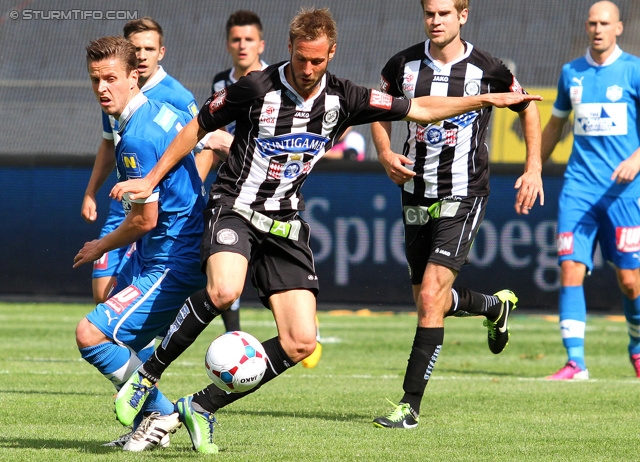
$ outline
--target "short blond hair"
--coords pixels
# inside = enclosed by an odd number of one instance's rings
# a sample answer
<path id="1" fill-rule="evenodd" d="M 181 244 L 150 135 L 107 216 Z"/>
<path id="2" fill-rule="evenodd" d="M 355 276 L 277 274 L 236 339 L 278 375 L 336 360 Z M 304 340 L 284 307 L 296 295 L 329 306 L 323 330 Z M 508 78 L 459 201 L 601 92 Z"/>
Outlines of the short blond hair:
<path id="1" fill-rule="evenodd" d="M 337 25 L 329 9 L 328 8 L 316 9 L 312 9 L 302 8 L 298 14 L 293 19 L 290 25 L 289 38 L 291 45 L 297 40 L 313 41 L 323 36 L 327 36 L 330 48 L 336 43 L 338 38 Z"/>

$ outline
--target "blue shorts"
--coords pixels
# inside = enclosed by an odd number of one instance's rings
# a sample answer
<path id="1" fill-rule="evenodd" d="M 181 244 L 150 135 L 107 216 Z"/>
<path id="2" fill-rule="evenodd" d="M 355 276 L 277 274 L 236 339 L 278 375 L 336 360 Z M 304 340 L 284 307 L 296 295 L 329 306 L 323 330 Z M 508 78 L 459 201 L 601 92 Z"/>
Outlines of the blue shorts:
<path id="1" fill-rule="evenodd" d="M 135 250 L 135 243 L 130 246 L 113 250 L 103 254 L 101 258 L 93 263 L 92 279 L 116 276 Z M 101 230 L 99 237 L 100 239 L 118 227 L 124 218 L 124 213 L 121 205 L 118 201 L 111 200 L 111 204 L 108 216 L 105 224 Z"/>
<path id="2" fill-rule="evenodd" d="M 637 198 L 627 197 L 603 196 L 595 197 L 564 187 L 559 198 L 558 231 L 557 241 L 559 262 L 567 260 L 579 262 L 585 264 L 590 272 L 593 268 L 593 256 L 598 242 L 604 259 L 621 269 L 634 269 L 640 267 L 640 205 Z"/>
<path id="3" fill-rule="evenodd" d="M 88 320 L 93 324 L 106 336 L 121 345 L 126 345 L 136 352 L 144 348 L 157 337 L 163 336 L 188 297 L 206 286 L 206 277 L 198 271 L 187 273 L 160 266 L 145 268 L 141 266 L 135 252 L 132 257 L 117 276 L 115 288 L 109 299 L 105 302 L 97 305 L 95 309 L 87 315 Z"/>

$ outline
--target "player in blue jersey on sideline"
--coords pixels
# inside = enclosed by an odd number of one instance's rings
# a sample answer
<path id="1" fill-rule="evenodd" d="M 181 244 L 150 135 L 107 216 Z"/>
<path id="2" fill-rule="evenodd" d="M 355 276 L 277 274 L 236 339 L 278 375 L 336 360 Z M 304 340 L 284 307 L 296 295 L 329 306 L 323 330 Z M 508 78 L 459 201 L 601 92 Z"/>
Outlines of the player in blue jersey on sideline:
<path id="1" fill-rule="evenodd" d="M 194 97 L 180 82 L 168 74 L 158 63 L 163 59 L 165 52 L 163 29 L 155 20 L 149 17 L 145 17 L 127 22 L 123 29 L 123 34 L 135 47 L 138 60 L 139 85 L 142 91 L 148 98 L 168 103 L 180 110 L 195 116 L 198 110 Z M 103 137 L 96 156 L 91 176 L 86 188 L 81 210 L 82 217 L 89 223 L 95 222 L 98 216 L 97 209 L 96 194 L 113 170 L 115 165 L 114 148 L 118 140 L 118 128 L 117 119 L 102 112 Z M 134 248 L 126 247 L 107 252 L 94 262 L 92 280 L 92 291 L 95 304 L 106 300 L 116 278 L 117 274 Z M 108 215 L 100 234 L 103 237 L 117 227 L 124 218 L 122 207 L 118 201 L 111 200 Z M 196 155 L 196 160 L 201 177 L 204 181 L 211 168 L 213 158 L 210 149 Z"/>
<path id="2" fill-rule="evenodd" d="M 117 276 L 115 288 L 106 302 L 98 304 L 94 310 L 81 320 L 76 329 L 76 341 L 82 357 L 100 371 L 118 389 L 142 362 L 139 353 L 149 348 L 158 336 L 162 336 L 178 313 L 184 299 L 204 286 L 206 281 L 200 270 L 199 249 L 203 228 L 204 188 L 196 167 L 193 154 L 189 154 L 169 172 L 146 200 L 131 200 L 123 197 L 122 204 L 126 217 L 114 230 L 99 239 L 87 242 L 74 258 L 74 268 L 94 261 L 106 252 L 136 243 L 136 250 Z M 191 120 L 191 116 L 168 104 L 148 99 L 138 88 L 138 70 L 135 45 L 121 37 L 105 37 L 92 42 L 87 48 L 87 64 L 93 90 L 104 112 L 118 120 L 120 138 L 115 148 L 116 169 L 119 181 L 145 176 L 156 163 L 178 132 Z M 169 443 L 167 436 L 179 426 L 178 414 L 173 412 L 173 404 L 156 389 L 145 406 L 145 416 L 135 432 L 124 446 L 125 450 L 140 451 Z"/>
<path id="3" fill-rule="evenodd" d="M 562 130 L 570 114 L 574 112 L 573 130 L 574 138 L 572 154 L 569 159 L 559 200 L 558 223 L 558 250 L 561 285 L 559 300 L 560 330 L 569 359 L 562 368 L 547 378 L 551 380 L 582 380 L 590 378 L 585 358 L 586 301 L 583 288 L 584 278 L 592 269 L 596 240 L 600 245 L 603 256 L 614 268 L 623 297 L 623 309 L 627 322 L 629 338 L 628 352 L 636 373 L 640 378 L 640 203 L 640 180 L 637 175 L 640 168 L 640 136 L 637 110 L 640 104 L 640 59 L 622 51 L 616 42 L 623 30 L 618 7 L 607 0 L 591 5 L 586 23 L 589 46 L 585 55 L 564 65 L 558 82 L 558 93 L 551 117 L 542 134 L 542 159 L 547 159 L 562 136 Z"/>

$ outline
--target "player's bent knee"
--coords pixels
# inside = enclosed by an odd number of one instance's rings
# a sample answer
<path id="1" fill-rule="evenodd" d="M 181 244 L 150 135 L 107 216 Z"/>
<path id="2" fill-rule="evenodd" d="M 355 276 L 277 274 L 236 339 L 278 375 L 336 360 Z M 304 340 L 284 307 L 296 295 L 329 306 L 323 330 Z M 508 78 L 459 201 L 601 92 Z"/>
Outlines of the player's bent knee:
<path id="1" fill-rule="evenodd" d="M 633 300 L 640 296 L 640 273 L 636 270 L 618 270 L 618 280 L 619 286 L 624 295 Z"/>
<path id="2" fill-rule="evenodd" d="M 75 331 L 76 337 L 76 343 L 79 348 L 85 348 L 97 345 L 108 340 L 106 336 L 85 317 L 78 324 Z"/>
<path id="3" fill-rule="evenodd" d="M 207 292 L 211 300 L 215 306 L 219 309 L 223 310 L 227 309 L 232 305 L 234 301 L 240 297 L 242 291 L 237 291 L 233 289 L 221 288 L 215 288 L 213 289 L 208 287 Z"/>
<path id="4" fill-rule="evenodd" d="M 307 341 L 296 341 L 284 342 L 281 340 L 282 347 L 287 354 L 291 360 L 297 363 L 301 361 L 311 355 L 315 350 L 316 346 L 316 342 L 315 338 L 312 338 Z"/>

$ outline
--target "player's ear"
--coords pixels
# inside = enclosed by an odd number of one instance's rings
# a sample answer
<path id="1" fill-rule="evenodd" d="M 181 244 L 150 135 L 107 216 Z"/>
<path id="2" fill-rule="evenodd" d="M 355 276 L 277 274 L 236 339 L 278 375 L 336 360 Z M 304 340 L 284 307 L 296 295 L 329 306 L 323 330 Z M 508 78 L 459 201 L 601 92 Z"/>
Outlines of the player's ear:
<path id="1" fill-rule="evenodd" d="M 334 43 L 329 51 L 329 61 L 332 60 L 336 52 L 337 44 Z"/>
<path id="2" fill-rule="evenodd" d="M 159 50 L 158 61 L 161 61 L 163 59 L 166 49 L 164 46 L 161 46 Z"/>
<path id="3" fill-rule="evenodd" d="M 459 16 L 460 20 L 460 26 L 461 26 L 467 23 L 469 10 L 468 9 L 464 9 L 460 12 Z"/>
<path id="4" fill-rule="evenodd" d="M 129 76 L 130 84 L 130 90 L 132 90 L 138 86 L 139 75 L 139 71 L 137 69 L 133 69 L 130 74 Z"/>
<path id="5" fill-rule="evenodd" d="M 264 51 L 265 46 L 265 42 L 264 40 L 260 40 L 259 45 L 258 51 L 258 55 L 261 55 Z"/>

